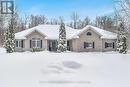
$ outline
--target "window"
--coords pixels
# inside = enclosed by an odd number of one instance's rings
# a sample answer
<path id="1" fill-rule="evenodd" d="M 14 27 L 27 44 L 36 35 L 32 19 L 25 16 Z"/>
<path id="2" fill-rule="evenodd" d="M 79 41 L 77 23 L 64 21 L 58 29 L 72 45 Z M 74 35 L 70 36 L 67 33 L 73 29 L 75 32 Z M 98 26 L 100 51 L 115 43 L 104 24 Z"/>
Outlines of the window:
<path id="1" fill-rule="evenodd" d="M 39 48 L 41 48 L 41 42 L 40 38 L 32 38 L 32 47 Z"/>
<path id="2" fill-rule="evenodd" d="M 94 42 L 84 42 L 84 48 L 94 48 Z"/>
<path id="3" fill-rule="evenodd" d="M 114 48 L 114 41 L 113 43 L 109 43 L 105 42 L 105 48 Z"/>
<path id="4" fill-rule="evenodd" d="M 91 32 L 87 32 L 87 36 L 91 36 L 93 34 Z"/>
<path id="5" fill-rule="evenodd" d="M 21 40 L 17 40 L 15 43 L 16 48 L 21 48 L 22 47 L 22 43 Z"/>

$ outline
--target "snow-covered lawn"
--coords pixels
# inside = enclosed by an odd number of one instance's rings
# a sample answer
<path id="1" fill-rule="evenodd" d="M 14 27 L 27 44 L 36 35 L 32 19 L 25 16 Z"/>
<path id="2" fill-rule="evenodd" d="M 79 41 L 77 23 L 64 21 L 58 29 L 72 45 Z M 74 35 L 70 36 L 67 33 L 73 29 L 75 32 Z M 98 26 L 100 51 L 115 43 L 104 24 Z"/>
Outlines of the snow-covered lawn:
<path id="1" fill-rule="evenodd" d="M 29 52 L 19 53 L 6 54 L 3 49 L 0 48 L 0 87 L 130 87 L 130 54 L 122 55 L 124 54 L 119 54 L 115 52 L 99 53 L 98 52 L 92 53 L 64 53 L 53 53 L 45 52 L 33 53 Z"/>

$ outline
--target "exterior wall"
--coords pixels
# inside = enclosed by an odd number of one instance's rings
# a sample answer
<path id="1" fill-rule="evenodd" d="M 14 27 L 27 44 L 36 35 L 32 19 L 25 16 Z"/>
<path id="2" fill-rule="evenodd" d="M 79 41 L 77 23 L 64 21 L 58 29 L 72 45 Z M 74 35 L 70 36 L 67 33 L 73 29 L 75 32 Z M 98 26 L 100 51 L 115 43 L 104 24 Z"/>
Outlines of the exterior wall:
<path id="1" fill-rule="evenodd" d="M 102 50 L 103 52 L 108 51 L 116 51 L 116 40 L 110 39 L 103 39 L 102 42 Z M 105 42 L 110 43 L 114 43 L 114 49 L 113 47 L 109 48 L 110 47 L 106 48 L 105 47 Z"/>
<path id="2" fill-rule="evenodd" d="M 78 39 L 74 39 L 72 43 L 73 47 L 73 51 L 78 52 L 89 52 L 92 51 L 90 52 L 97 51 L 102 51 L 102 39 L 100 39 L 100 35 L 99 35 L 93 31 L 92 30 L 88 30 L 86 31 L 80 35 Z M 94 42 L 94 46 L 95 44 L 94 48 L 84 48 L 84 42 Z M 87 36 L 86 34 L 87 32 L 91 32 L 93 34 L 91 36 Z"/>
<path id="3" fill-rule="evenodd" d="M 86 31 L 82 34 L 80 35 L 78 39 L 76 39 L 72 40 L 73 51 L 78 52 L 94 52 L 95 51 L 100 52 L 111 51 L 115 51 L 116 49 L 116 40 L 110 39 L 101 39 L 100 36 L 101 35 L 99 35 L 93 31 L 92 30 L 88 30 Z M 84 48 L 84 42 L 94 42 L 94 48 Z M 105 48 L 105 42 L 112 43 L 114 42 L 114 46 L 115 44 L 114 48 Z M 87 36 L 87 34 L 86 36 L 87 32 L 91 32 L 93 34 L 91 36 Z"/>
<path id="4" fill-rule="evenodd" d="M 72 42 L 72 47 L 74 52 L 78 52 L 79 51 L 78 48 L 78 41 L 77 43 L 78 39 L 73 39 Z"/>
<path id="5" fill-rule="evenodd" d="M 47 40 L 45 38 L 44 40 L 45 36 L 43 36 L 38 32 L 36 31 L 27 36 L 27 39 L 23 40 L 23 48 L 15 48 L 15 51 L 31 51 L 33 49 L 31 48 L 30 47 L 30 40 L 32 40 L 32 38 L 40 38 L 42 41 L 42 49 L 40 50 L 46 50 L 47 48 Z"/>

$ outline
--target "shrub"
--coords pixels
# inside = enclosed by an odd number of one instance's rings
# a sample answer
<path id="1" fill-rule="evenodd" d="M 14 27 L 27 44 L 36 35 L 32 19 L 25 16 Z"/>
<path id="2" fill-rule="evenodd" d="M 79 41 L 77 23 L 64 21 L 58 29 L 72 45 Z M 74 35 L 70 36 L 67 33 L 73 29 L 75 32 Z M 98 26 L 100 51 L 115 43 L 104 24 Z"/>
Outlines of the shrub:
<path id="1" fill-rule="evenodd" d="M 40 52 L 42 50 L 39 48 L 33 47 L 32 50 L 32 52 Z"/>

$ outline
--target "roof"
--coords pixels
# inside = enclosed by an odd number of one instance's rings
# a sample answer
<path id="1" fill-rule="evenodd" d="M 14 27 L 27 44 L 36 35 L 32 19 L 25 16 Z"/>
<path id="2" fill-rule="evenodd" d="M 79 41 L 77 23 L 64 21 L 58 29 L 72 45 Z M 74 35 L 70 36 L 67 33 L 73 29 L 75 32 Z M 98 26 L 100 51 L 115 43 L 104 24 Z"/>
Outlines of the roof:
<path id="1" fill-rule="evenodd" d="M 26 36 L 27 36 L 33 32 L 36 31 L 44 35 L 46 39 L 55 40 L 59 38 L 59 31 L 60 25 L 41 25 L 28 29 L 25 30 L 17 33 L 15 35 L 15 39 L 27 39 Z M 86 26 L 85 28 L 81 29 L 74 29 L 70 27 L 66 26 L 65 25 L 66 31 L 66 35 L 67 39 L 70 39 L 79 38 L 79 35 L 85 31 L 89 29 L 91 29 L 101 36 L 101 38 L 108 39 L 115 39 L 117 38 L 117 34 L 104 30 L 96 27 L 94 27 L 90 25 Z"/>
<path id="2" fill-rule="evenodd" d="M 80 29 L 82 30 L 75 35 L 80 35 L 81 34 L 87 30 L 92 30 L 97 33 L 97 34 L 101 36 L 102 39 L 117 39 L 117 34 L 106 30 L 102 29 L 89 25 L 88 25 L 82 29 Z"/>
<path id="3" fill-rule="evenodd" d="M 30 34 L 35 31 L 37 31 L 47 37 L 44 38 L 54 40 L 59 38 L 59 31 L 60 25 L 40 25 L 35 27 L 19 32 L 15 34 L 15 39 L 26 39 L 26 36 Z M 76 35 L 74 34 L 76 33 L 80 30 L 77 30 L 67 26 L 65 26 L 66 30 L 66 35 L 67 39 L 77 38 L 74 36 L 72 35 Z"/>

